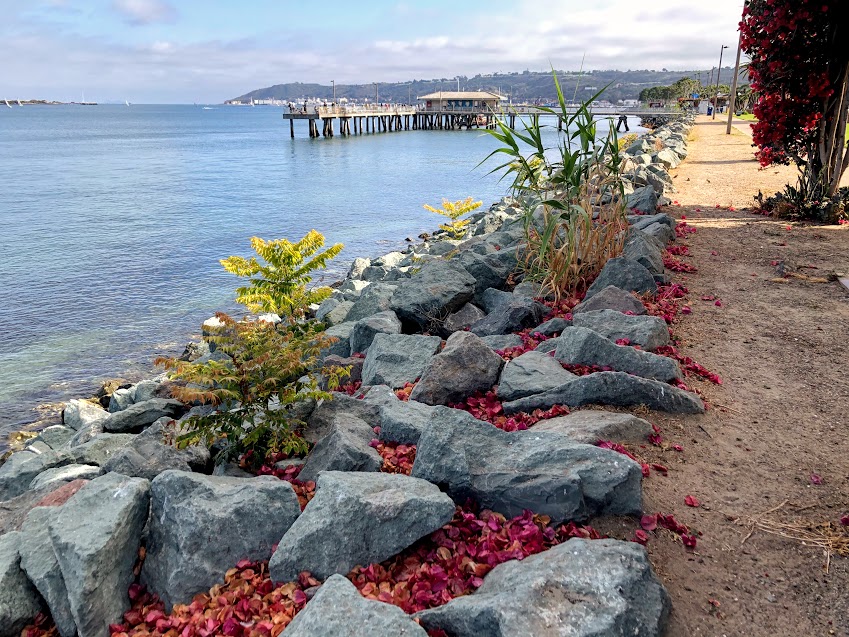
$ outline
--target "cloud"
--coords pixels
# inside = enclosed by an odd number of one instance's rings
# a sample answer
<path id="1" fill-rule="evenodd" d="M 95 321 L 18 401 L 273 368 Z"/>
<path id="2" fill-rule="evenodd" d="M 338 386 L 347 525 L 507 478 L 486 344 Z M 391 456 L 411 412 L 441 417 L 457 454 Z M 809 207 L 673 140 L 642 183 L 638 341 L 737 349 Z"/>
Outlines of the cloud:
<path id="1" fill-rule="evenodd" d="M 141 26 L 156 23 L 175 22 L 177 14 L 176 9 L 170 4 L 161 0 L 113 0 L 112 5 L 113 10 L 121 14 L 126 22 L 132 25 Z"/>

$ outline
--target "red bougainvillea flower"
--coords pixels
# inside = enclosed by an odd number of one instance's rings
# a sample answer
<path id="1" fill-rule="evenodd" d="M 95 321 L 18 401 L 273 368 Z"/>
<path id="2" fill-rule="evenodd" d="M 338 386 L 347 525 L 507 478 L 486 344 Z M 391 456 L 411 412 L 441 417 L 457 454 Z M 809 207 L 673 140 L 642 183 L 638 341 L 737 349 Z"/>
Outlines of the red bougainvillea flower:
<path id="1" fill-rule="evenodd" d="M 644 515 L 641 517 L 640 524 L 641 528 L 646 531 L 653 531 L 657 528 L 658 524 L 658 515 Z"/>
<path id="2" fill-rule="evenodd" d="M 634 533 L 634 537 L 632 541 L 638 543 L 642 545 L 647 545 L 649 537 L 646 532 L 640 529 L 636 529 Z"/>
<path id="3" fill-rule="evenodd" d="M 810 480 L 812 484 L 816 485 L 820 485 L 824 482 L 821 476 L 815 473 L 810 475 Z"/>
<path id="4" fill-rule="evenodd" d="M 701 506 L 700 501 L 695 497 L 691 495 L 687 495 L 684 500 L 687 506 L 696 508 Z"/>
<path id="5" fill-rule="evenodd" d="M 692 309 L 688 306 L 683 306 L 681 309 L 681 313 L 686 315 L 690 315 L 692 313 Z"/>
<path id="6" fill-rule="evenodd" d="M 840 518 L 840 524 L 844 526 L 849 526 L 849 514 L 845 515 Z"/>
<path id="7" fill-rule="evenodd" d="M 721 300 L 717 299 L 714 304 L 714 305 L 718 307 L 722 307 L 723 305 Z"/>

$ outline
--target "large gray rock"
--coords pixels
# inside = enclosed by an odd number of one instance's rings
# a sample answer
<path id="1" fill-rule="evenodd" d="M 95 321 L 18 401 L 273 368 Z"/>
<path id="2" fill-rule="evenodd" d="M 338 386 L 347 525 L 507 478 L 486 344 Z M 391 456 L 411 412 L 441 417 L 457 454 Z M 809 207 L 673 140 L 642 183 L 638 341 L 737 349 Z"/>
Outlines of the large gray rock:
<path id="1" fill-rule="evenodd" d="M 504 335 L 483 336 L 481 340 L 490 348 L 497 351 L 501 351 L 522 345 L 522 338 L 516 334 L 508 334 Z"/>
<path id="2" fill-rule="evenodd" d="M 328 356 L 335 355 L 345 359 L 351 355 L 350 336 L 352 332 L 355 322 L 347 321 L 331 327 L 325 330 L 325 335 L 337 340 L 322 352 L 323 356 Z"/>
<path id="3" fill-rule="evenodd" d="M 402 387 L 409 382 L 413 382 L 421 376 L 430 360 L 440 349 L 442 342 L 439 337 L 433 336 L 390 334 L 376 334 L 370 346 L 364 362 L 362 380 L 364 385 L 386 385 L 394 389 Z"/>
<path id="4" fill-rule="evenodd" d="M 453 637 L 614 637 L 660 637 L 664 631 L 671 606 L 668 594 L 652 570 L 645 549 L 636 543 L 613 540 L 587 540 L 574 538 L 549 550 L 518 561 L 509 561 L 498 566 L 485 577 L 483 584 L 474 594 L 457 598 L 443 606 L 416 614 L 428 630 L 441 629 Z"/>
<path id="5" fill-rule="evenodd" d="M 109 412 L 105 410 L 99 405 L 86 400 L 79 400 L 75 399 L 68 402 L 65 407 L 62 414 L 63 424 L 75 430 L 79 430 L 87 426 L 104 420 L 109 416 Z"/>
<path id="6" fill-rule="evenodd" d="M 103 466 L 111 456 L 131 443 L 135 440 L 135 434 L 117 434 L 103 433 L 95 436 L 87 442 L 79 446 L 71 447 L 68 451 L 72 458 L 72 462 L 79 464 L 90 464 Z"/>
<path id="7" fill-rule="evenodd" d="M 331 431 L 317 442 L 311 451 L 299 475 L 299 479 L 305 481 L 316 480 L 321 471 L 353 471 L 374 472 L 379 471 L 383 463 L 382 456 L 369 444 L 376 436 L 373 428 L 364 421 L 350 414 L 337 413 L 334 418 Z"/>
<path id="8" fill-rule="evenodd" d="M 665 321 L 661 318 L 653 316 L 631 316 L 612 309 L 605 309 L 579 313 L 573 317 L 573 326 L 590 329 L 613 341 L 628 339 L 631 345 L 638 345 L 646 350 L 653 350 L 670 343 L 669 329 Z M 668 380 L 667 377 L 660 380 Z"/>
<path id="9" fill-rule="evenodd" d="M 595 514 L 632 515 L 641 511 L 641 467 L 621 454 L 591 446 L 576 443 L 561 434 L 534 430 L 507 432 L 481 421 L 468 421 L 460 428 L 444 409 L 439 409 L 419 440 L 412 475 L 436 484 L 460 504 L 471 498 L 485 508 L 513 517 L 528 509 L 551 517 L 555 523 L 570 520 L 583 520 Z"/>
<path id="10" fill-rule="evenodd" d="M 133 570 L 149 508 L 150 488 L 148 481 L 110 473 L 91 481 L 62 506 L 58 513 L 48 521 L 53 550 L 58 562 L 68 593 L 70 608 L 80 637 L 108 637 L 108 624 L 117 621 L 130 606 L 127 591 L 134 579 Z"/>
<path id="11" fill-rule="evenodd" d="M 626 208 L 630 211 L 634 210 L 646 213 L 655 213 L 657 208 L 657 196 L 653 188 L 647 186 L 636 188 L 634 192 L 626 197 Z"/>
<path id="12" fill-rule="evenodd" d="M 479 336 L 487 336 L 517 332 L 523 329 L 539 325 L 548 310 L 544 305 L 528 297 L 516 297 L 510 303 L 495 310 L 484 318 L 475 323 L 470 327 L 470 331 Z"/>
<path id="13" fill-rule="evenodd" d="M 498 383 L 497 395 L 502 400 L 512 400 L 550 390 L 572 380 L 576 376 L 562 368 L 560 363 L 551 356 L 540 352 L 530 351 L 506 363 Z"/>
<path id="14" fill-rule="evenodd" d="M 631 229 L 623 251 L 622 256 L 643 265 L 649 272 L 656 275 L 664 272 L 663 256 L 662 249 L 664 244 L 655 238 L 640 230 Z"/>
<path id="15" fill-rule="evenodd" d="M 480 304 L 486 313 L 491 313 L 502 307 L 506 306 L 513 301 L 515 297 L 510 292 L 506 292 L 495 288 L 490 288 L 485 290 L 480 296 Z"/>
<path id="16" fill-rule="evenodd" d="M 0 501 L 5 501 L 20 495 L 29 489 L 32 482 L 38 475 L 46 470 L 71 464 L 74 462 L 73 456 L 65 451 L 50 451 L 38 454 L 27 451 L 22 451 L 11 455 L 0 468 Z"/>
<path id="17" fill-rule="evenodd" d="M 400 334 L 401 330 L 401 322 L 392 310 L 387 310 L 362 319 L 355 323 L 351 332 L 350 339 L 352 353 L 365 353 L 369 348 L 372 342 L 377 334 Z"/>
<path id="18" fill-rule="evenodd" d="M 144 380 L 128 388 L 116 389 L 110 397 L 108 412 L 113 413 L 123 410 L 136 403 L 143 402 L 155 398 L 161 383 L 155 380 Z"/>
<path id="19" fill-rule="evenodd" d="M 178 438 L 186 433 L 183 423 L 169 418 L 162 418 L 132 439 L 129 446 L 138 450 L 142 444 L 146 446 L 149 441 L 175 449 Z M 192 470 L 207 474 L 211 459 L 210 449 L 201 444 L 193 444 L 186 446 L 179 450 L 181 460 L 189 465 Z M 160 451 L 158 453 L 169 453 Z"/>
<path id="20" fill-rule="evenodd" d="M 342 575 L 333 575 L 324 583 L 302 611 L 298 613 L 285 630 L 286 637 L 361 637 L 365 635 L 376 637 L 427 637 L 427 632 L 397 606 L 364 598 L 350 581 Z"/>
<path id="21" fill-rule="evenodd" d="M 454 503 L 435 486 L 425 481 L 399 474 L 325 472 L 318 477 L 316 495 L 281 540 L 269 563 L 270 575 L 274 581 L 292 581 L 303 571 L 309 571 L 322 580 L 334 574 L 346 574 L 357 565 L 366 565 L 388 559 L 420 538 L 437 530 L 452 519 L 455 509 Z"/>
<path id="22" fill-rule="evenodd" d="M 168 608 L 177 603 L 189 603 L 195 594 L 206 591 L 221 579 L 224 573 L 241 559 L 264 560 L 271 556 L 273 546 L 290 527 L 300 514 L 298 499 L 291 485 L 287 482 L 268 476 L 253 478 L 217 477 L 166 470 L 151 483 L 151 507 L 147 553 L 142 572 L 142 581 L 161 597 Z"/>
<path id="23" fill-rule="evenodd" d="M 372 315 L 391 309 L 391 305 L 390 301 L 397 288 L 395 284 L 381 283 L 373 283 L 363 290 L 358 300 L 354 302 L 346 317 L 346 322 L 355 322 Z"/>
<path id="24" fill-rule="evenodd" d="M 43 604 L 38 592 L 27 577 L 20 564 L 21 560 L 19 550 L 22 537 L 20 532 L 10 532 L 0 537 L 0 637 L 19 637 L 22 631 L 43 608 Z"/>
<path id="25" fill-rule="evenodd" d="M 76 433 L 75 429 L 61 425 L 52 425 L 40 431 L 35 441 L 42 442 L 53 450 L 58 450 L 68 443 L 69 440 L 73 438 Z"/>
<path id="26" fill-rule="evenodd" d="M 653 157 L 653 160 L 661 165 L 668 170 L 675 168 L 680 164 L 681 159 L 677 154 L 669 149 L 665 148 L 656 153 Z"/>
<path id="27" fill-rule="evenodd" d="M 574 326 L 564 331 L 559 338 L 555 339 L 557 345 L 553 356 L 560 362 L 566 364 L 591 365 L 661 381 L 669 381 L 683 377 L 680 367 L 676 361 L 670 358 L 639 350 L 630 346 L 620 345 L 588 328 Z"/>
<path id="28" fill-rule="evenodd" d="M 448 316 L 443 323 L 442 328 L 443 333 L 448 334 L 465 329 L 487 316 L 481 309 L 471 303 L 467 303 L 456 312 Z"/>
<path id="29" fill-rule="evenodd" d="M 625 407 L 644 405 L 652 409 L 674 413 L 695 414 L 704 413 L 704 403 L 697 395 L 659 381 L 641 378 L 624 372 L 599 372 L 579 377 L 561 387 L 539 394 L 503 404 L 504 411 L 508 414 L 524 411 L 530 412 L 538 408 L 547 409 L 559 403 L 574 407 L 591 404 L 602 404 Z"/>
<path id="30" fill-rule="evenodd" d="M 417 444 L 422 432 L 428 425 L 433 416 L 441 407 L 430 406 L 412 400 L 406 401 L 396 400 L 395 402 L 381 407 L 381 415 L 382 423 L 378 437 L 382 440 L 396 442 L 404 444 Z M 455 416 L 457 426 L 461 426 L 471 415 L 464 411 L 451 409 Z"/>
<path id="31" fill-rule="evenodd" d="M 660 223 L 672 229 L 674 229 L 676 223 L 674 218 L 665 213 L 656 213 L 658 214 L 635 216 L 629 216 L 628 219 L 632 227 L 637 230 L 642 230 L 656 223 Z"/>
<path id="32" fill-rule="evenodd" d="M 560 333 L 572 324 L 571 320 L 559 317 L 550 319 L 539 325 L 530 332 L 532 335 L 539 334 L 550 337 Z"/>
<path id="33" fill-rule="evenodd" d="M 642 230 L 644 233 L 658 240 L 664 245 L 666 245 L 674 241 L 676 236 L 674 230 L 662 223 L 655 223 L 648 226 Z"/>
<path id="34" fill-rule="evenodd" d="M 68 599 L 68 594 L 50 538 L 49 529 L 50 520 L 58 514 L 59 509 L 55 507 L 35 507 L 27 516 L 22 526 L 20 548 L 21 566 L 46 602 L 51 616 L 61 637 L 76 637 L 76 624 L 73 617 Z"/>
<path id="35" fill-rule="evenodd" d="M 332 400 L 325 400 L 318 404 L 309 416 L 303 437 L 310 443 L 314 444 L 326 436 L 335 431 L 337 424 L 336 420 L 338 415 L 352 416 L 364 421 L 371 427 L 380 426 L 380 405 L 372 400 L 361 400 L 340 392 L 332 392 Z"/>
<path id="36" fill-rule="evenodd" d="M 29 489 L 38 489 L 49 484 L 69 482 L 79 479 L 92 479 L 102 474 L 104 470 L 99 467 L 94 465 L 78 464 L 71 464 L 60 467 L 55 467 L 47 470 L 41 473 L 32 480 Z"/>
<path id="37" fill-rule="evenodd" d="M 588 299 L 579 304 L 572 309 L 573 319 L 573 325 L 575 315 L 585 312 L 589 312 L 606 309 L 615 310 L 622 313 L 630 312 L 636 315 L 644 315 L 647 311 L 644 305 L 632 294 L 611 285 L 601 290 Z"/>
<path id="38" fill-rule="evenodd" d="M 496 384 L 504 361 L 477 336 L 469 332 L 457 332 L 449 337 L 442 352 L 431 359 L 420 380 L 412 392 L 410 399 L 432 405 L 457 403 L 478 391 L 486 391 Z"/>
<path id="39" fill-rule="evenodd" d="M 401 283 L 391 299 L 391 307 L 402 321 L 408 324 L 415 324 L 424 330 L 443 320 L 471 300 L 475 291 L 476 279 L 457 262 L 440 260 L 427 263 L 412 278 Z"/>
<path id="40" fill-rule="evenodd" d="M 493 288 L 498 289 L 502 288 L 505 284 L 515 265 L 515 257 L 512 264 L 503 258 L 501 252 L 485 255 L 480 255 L 468 250 L 462 252 L 457 259 L 466 271 L 475 278 L 476 299 L 480 300 L 487 289 Z M 511 251 L 505 251 L 503 256 L 512 256 Z"/>
<path id="41" fill-rule="evenodd" d="M 126 475 L 152 480 L 161 473 L 168 470 L 190 472 L 191 468 L 188 463 L 189 455 L 170 445 L 149 437 L 140 439 L 136 438 L 132 443 L 118 450 L 104 462 L 102 469 Z"/>
<path id="42" fill-rule="evenodd" d="M 612 285 L 628 292 L 648 293 L 655 294 L 658 289 L 651 273 L 644 266 L 639 263 L 623 257 L 617 257 L 608 261 L 597 278 L 587 291 L 585 299 L 590 298 L 608 286 Z"/>
<path id="43" fill-rule="evenodd" d="M 650 423 L 629 413 L 624 413 L 595 410 L 582 410 L 570 414 L 541 421 L 532 427 L 534 432 L 547 431 L 560 433 L 577 442 L 588 444 L 595 444 L 599 441 L 606 440 L 617 442 L 644 443 L 649 435 L 653 433 L 653 429 Z"/>
<path id="44" fill-rule="evenodd" d="M 188 411 L 188 407 L 178 401 L 171 399 L 154 398 L 150 400 L 135 403 L 125 409 L 112 414 L 102 422 L 104 431 L 116 433 L 128 433 L 137 432 L 152 424 L 161 417 L 178 418 Z"/>

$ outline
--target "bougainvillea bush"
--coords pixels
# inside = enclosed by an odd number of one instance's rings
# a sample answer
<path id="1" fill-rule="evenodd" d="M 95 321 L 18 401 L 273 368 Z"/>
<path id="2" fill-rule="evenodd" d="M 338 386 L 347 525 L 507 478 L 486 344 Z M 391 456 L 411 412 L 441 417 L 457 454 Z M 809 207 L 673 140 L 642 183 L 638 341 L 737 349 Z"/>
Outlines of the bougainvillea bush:
<path id="1" fill-rule="evenodd" d="M 844 0 L 747 0 L 740 25 L 742 48 L 751 59 L 748 69 L 752 88 L 758 95 L 753 111 L 758 120 L 753 126 L 753 141 L 759 147 L 756 155 L 763 166 L 793 163 L 800 168 L 801 174 L 797 191 L 802 202 L 822 202 L 831 199 L 837 192 L 841 177 L 849 165 L 846 136 L 847 112 L 849 105 L 849 49 L 845 46 L 849 32 L 849 6 Z M 835 222 L 837 213 L 828 207 L 813 206 L 799 210 L 820 211 L 822 221 Z"/>

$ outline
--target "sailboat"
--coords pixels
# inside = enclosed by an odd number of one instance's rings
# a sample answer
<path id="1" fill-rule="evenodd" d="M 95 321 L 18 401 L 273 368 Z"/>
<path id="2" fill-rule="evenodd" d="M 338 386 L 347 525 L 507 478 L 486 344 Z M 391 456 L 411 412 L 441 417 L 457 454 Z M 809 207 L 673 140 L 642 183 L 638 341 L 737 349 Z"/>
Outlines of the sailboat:
<path id="1" fill-rule="evenodd" d="M 125 99 L 125 104 L 128 108 L 130 105 L 130 103 L 126 100 Z"/>
<path id="2" fill-rule="evenodd" d="M 18 106 L 23 106 L 23 105 L 20 100 L 19 98 L 17 101 Z"/>
<path id="3" fill-rule="evenodd" d="M 4 101 L 5 105 L 9 108 L 13 108 L 12 107 L 9 103 L 7 99 L 4 99 Z"/>

